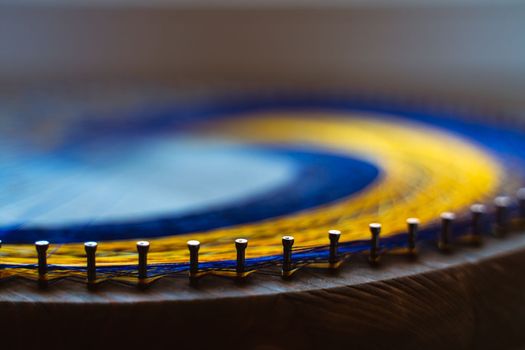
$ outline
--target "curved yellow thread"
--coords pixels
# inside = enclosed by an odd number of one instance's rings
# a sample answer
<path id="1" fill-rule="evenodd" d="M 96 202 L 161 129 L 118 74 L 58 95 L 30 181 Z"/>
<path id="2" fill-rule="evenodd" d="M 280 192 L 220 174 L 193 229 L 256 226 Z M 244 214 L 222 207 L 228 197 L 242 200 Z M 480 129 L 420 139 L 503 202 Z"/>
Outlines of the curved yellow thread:
<path id="1" fill-rule="evenodd" d="M 377 221 L 383 224 L 383 237 L 405 231 L 405 217 L 419 217 L 423 226 L 429 224 L 443 211 L 461 211 L 473 202 L 487 200 L 499 187 L 503 174 L 499 163 L 480 148 L 458 136 L 424 125 L 391 118 L 381 119 L 377 115 L 357 114 L 275 112 L 252 115 L 246 118 L 238 117 L 210 125 L 210 131 L 252 143 L 286 145 L 326 150 L 368 160 L 383 169 L 381 175 L 372 185 L 358 193 L 339 201 L 293 214 L 252 223 L 202 232 L 151 239 L 150 263 L 174 263 L 188 261 L 187 239 L 197 239 L 203 243 L 200 256 L 201 261 L 235 260 L 234 239 L 240 237 L 249 238 L 248 258 L 279 254 L 283 251 L 279 238 L 284 234 L 293 234 L 301 247 L 327 244 L 327 230 L 337 228 L 343 232 L 342 241 L 369 239 L 368 224 Z M 96 259 L 99 265 L 136 264 L 135 240 L 102 242 Z M 76 243 L 52 247 L 49 263 L 68 265 L 85 265 L 83 245 Z M 2 250 L 2 263 L 13 264 L 35 263 L 35 248 L 31 245 L 6 245 Z"/>

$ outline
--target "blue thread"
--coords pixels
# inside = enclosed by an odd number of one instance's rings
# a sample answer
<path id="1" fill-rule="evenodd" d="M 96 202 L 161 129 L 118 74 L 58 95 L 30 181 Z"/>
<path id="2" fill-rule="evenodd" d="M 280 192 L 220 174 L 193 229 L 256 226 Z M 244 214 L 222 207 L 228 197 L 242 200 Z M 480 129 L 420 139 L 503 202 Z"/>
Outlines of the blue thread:
<path id="1" fill-rule="evenodd" d="M 44 238 L 55 243 L 81 242 L 91 240 L 100 241 L 167 236 L 214 229 L 252 222 L 292 213 L 331 202 L 355 193 L 371 183 L 377 178 L 379 171 L 375 166 L 364 161 L 337 155 L 301 150 L 284 150 L 275 147 L 264 151 L 280 156 L 288 157 L 296 163 L 300 169 L 292 182 L 273 191 L 251 198 L 245 202 L 232 203 L 232 207 L 209 208 L 208 210 L 178 217 L 162 217 L 147 221 L 109 224 L 73 225 L 60 228 L 41 228 L 5 227 L 0 230 L 0 238 L 7 243 L 30 243 Z"/>

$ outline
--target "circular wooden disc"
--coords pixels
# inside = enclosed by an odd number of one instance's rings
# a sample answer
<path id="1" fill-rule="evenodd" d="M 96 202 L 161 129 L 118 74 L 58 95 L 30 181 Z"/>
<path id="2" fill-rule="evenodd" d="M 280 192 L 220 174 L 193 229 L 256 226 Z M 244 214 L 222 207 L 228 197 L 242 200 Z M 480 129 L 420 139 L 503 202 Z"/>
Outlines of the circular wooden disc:
<path id="1" fill-rule="evenodd" d="M 136 346 L 140 345 L 161 344 L 181 348 L 212 346 L 219 347 L 270 349 L 302 349 L 341 346 L 380 348 L 384 347 L 423 348 L 497 348 L 514 346 L 525 340 L 521 327 L 525 319 L 525 275 L 521 272 L 525 262 L 525 235 L 514 234 L 502 239 L 488 238 L 482 247 L 459 247 L 449 254 L 443 254 L 425 245 L 416 261 L 403 256 L 384 256 L 378 268 L 369 267 L 365 259 L 355 258 L 347 263 L 335 274 L 322 270 L 306 269 L 299 271 L 289 282 L 273 276 L 253 275 L 242 285 L 219 277 L 205 277 L 194 287 L 185 279 L 162 279 L 146 290 L 110 283 L 102 285 L 95 291 L 88 290 L 84 284 L 70 281 L 61 281 L 42 291 L 34 282 L 18 280 L 4 281 L 0 286 L 0 323 L 4 336 L 2 340 L 24 348 L 30 343 L 46 342 L 65 347 L 77 344 L 96 348 L 109 344 Z"/>

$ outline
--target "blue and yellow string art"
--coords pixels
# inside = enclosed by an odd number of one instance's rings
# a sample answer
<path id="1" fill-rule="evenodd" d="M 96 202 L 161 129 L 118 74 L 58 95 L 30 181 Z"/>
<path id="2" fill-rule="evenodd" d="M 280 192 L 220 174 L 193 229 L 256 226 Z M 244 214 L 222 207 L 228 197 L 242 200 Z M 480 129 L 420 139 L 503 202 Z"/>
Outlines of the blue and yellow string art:
<path id="1" fill-rule="evenodd" d="M 0 180 L 0 279 L 19 276 L 37 280 L 35 240 L 50 241 L 48 280 L 67 278 L 84 280 L 86 276 L 84 242 L 97 240 L 97 281 L 112 280 L 135 284 L 137 277 L 137 240 L 148 240 L 151 245 L 148 257 L 148 282 L 167 276 L 187 275 L 189 265 L 188 240 L 200 240 L 199 275 L 212 274 L 237 277 L 234 239 L 245 238 L 249 241 L 244 276 L 254 272 L 270 273 L 282 263 L 282 235 L 295 236 L 293 256 L 294 267 L 334 267 L 328 261 L 328 230 L 336 229 L 342 232 L 339 250 L 341 261 L 370 250 L 369 222 L 382 223 L 380 246 L 382 252 L 402 251 L 407 245 L 407 217 L 420 219 L 419 240 L 432 241 L 436 239 L 442 211 L 456 213 L 454 236 L 469 234 L 470 206 L 474 203 L 490 203 L 499 194 L 513 195 L 524 182 L 525 132 L 510 125 L 499 124 L 490 119 L 418 111 L 393 105 L 324 97 L 249 97 L 143 108 L 132 113 L 93 118 L 88 115 L 55 122 L 20 136 L 13 127 L 1 127 Z"/>

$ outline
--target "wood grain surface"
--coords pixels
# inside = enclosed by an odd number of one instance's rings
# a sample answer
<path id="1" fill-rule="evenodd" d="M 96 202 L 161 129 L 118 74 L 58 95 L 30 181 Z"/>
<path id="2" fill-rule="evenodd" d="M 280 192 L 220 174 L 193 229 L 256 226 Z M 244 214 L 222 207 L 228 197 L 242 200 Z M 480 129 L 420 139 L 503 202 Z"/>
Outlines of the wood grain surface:
<path id="1" fill-rule="evenodd" d="M 311 269 L 300 271 L 290 282 L 269 276 L 254 276 L 242 285 L 226 279 L 211 277 L 202 279 L 197 286 L 190 286 L 186 279 L 164 279 L 145 290 L 109 283 L 94 291 L 87 290 L 85 285 L 64 280 L 43 291 L 30 281 L 7 281 L 0 285 L 0 324 L 4 343 L 11 349 L 24 349 L 51 343 L 54 348 L 103 348 L 107 347 L 182 348 L 308 349 L 342 347 L 346 348 L 463 349 L 474 348 L 493 349 L 510 348 L 525 343 L 525 275 L 522 270 L 525 265 L 525 235 L 515 234 L 503 239 L 488 239 L 481 248 L 460 247 L 451 254 L 441 254 L 430 246 L 424 246 L 418 259 L 414 261 L 402 256 L 385 256 L 377 268 L 369 267 L 364 259 L 355 258 L 342 267 L 337 274 Z"/>

